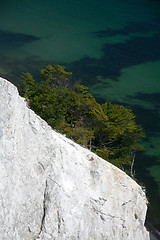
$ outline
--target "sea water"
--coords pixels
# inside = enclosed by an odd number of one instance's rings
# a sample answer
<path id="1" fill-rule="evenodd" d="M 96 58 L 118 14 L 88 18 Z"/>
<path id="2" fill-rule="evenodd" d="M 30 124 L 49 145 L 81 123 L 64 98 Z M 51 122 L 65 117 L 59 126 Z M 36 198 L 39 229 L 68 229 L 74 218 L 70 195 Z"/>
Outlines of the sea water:
<path id="1" fill-rule="evenodd" d="M 30 72 L 36 76 L 40 68 L 48 64 L 62 64 L 72 71 L 75 78 L 89 87 L 90 92 L 101 102 L 108 101 L 115 103 L 122 104 L 127 107 L 131 108 L 137 117 L 137 122 L 145 128 L 146 136 L 143 141 L 144 151 L 136 155 L 136 159 L 135 168 L 136 176 L 146 187 L 150 205 L 149 209 L 155 226 L 160 227 L 160 150 L 159 146 L 160 142 L 160 107 L 159 109 L 160 94 L 160 1 L 156 0 L 137 0 L 133 1 L 115 0 L 80 0 L 82 1 L 64 0 L 30 0 L 26 1 L 22 0 L 8 0 L 1 2 L 0 13 L 0 75 L 15 83 L 21 81 L 21 76 L 22 72 Z"/>

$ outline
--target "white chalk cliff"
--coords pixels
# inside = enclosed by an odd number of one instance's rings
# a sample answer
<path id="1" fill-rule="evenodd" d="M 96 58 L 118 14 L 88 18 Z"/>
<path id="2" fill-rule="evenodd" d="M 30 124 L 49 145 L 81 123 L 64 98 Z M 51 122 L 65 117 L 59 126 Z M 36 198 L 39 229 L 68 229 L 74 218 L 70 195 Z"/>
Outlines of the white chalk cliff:
<path id="1" fill-rule="evenodd" d="M 20 97 L 16 87 L 4 79 L 0 78 L 0 240 L 7 240 L 79 240 L 149 240 L 149 235 L 144 226 L 147 207 L 145 194 L 139 185 L 135 182 L 123 172 L 91 152 L 52 130 L 49 125 L 27 107 L 24 99 Z"/>

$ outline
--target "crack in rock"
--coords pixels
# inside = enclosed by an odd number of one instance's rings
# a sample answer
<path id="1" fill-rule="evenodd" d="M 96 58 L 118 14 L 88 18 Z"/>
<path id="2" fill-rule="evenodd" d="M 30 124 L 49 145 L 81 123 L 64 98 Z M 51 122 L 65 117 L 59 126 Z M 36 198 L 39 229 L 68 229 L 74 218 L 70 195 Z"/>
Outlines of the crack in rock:
<path id="1" fill-rule="evenodd" d="M 133 201 L 131 200 L 128 201 L 123 203 L 121 206 L 123 206 Z"/>
<path id="2" fill-rule="evenodd" d="M 120 219 L 118 220 L 122 221 L 123 226 L 125 222 L 126 221 L 122 218 L 117 216 L 114 216 L 110 214 L 105 213 L 97 209 L 93 206 L 92 207 L 93 211 L 98 215 L 99 215 L 102 221 L 105 221 L 107 218 L 112 219 Z"/>
<path id="3" fill-rule="evenodd" d="M 46 206 L 47 192 L 47 179 L 46 179 L 44 192 L 43 197 L 43 206 L 42 204 L 43 209 L 43 213 L 40 226 L 40 230 L 38 234 L 38 236 L 33 240 L 39 239 L 44 227 L 45 218 L 46 214 Z"/>
<path id="4" fill-rule="evenodd" d="M 61 221 L 60 215 L 58 210 L 57 212 L 58 224 L 58 233 L 60 233 Z"/>
<path id="5" fill-rule="evenodd" d="M 91 200 L 89 201 L 94 202 L 99 205 L 103 206 L 107 201 L 108 200 L 100 197 L 97 199 L 91 198 Z"/>
<path id="6" fill-rule="evenodd" d="M 97 214 L 104 215 L 106 215 L 106 213 L 102 212 L 94 207 L 93 205 L 92 207 L 93 211 Z"/>

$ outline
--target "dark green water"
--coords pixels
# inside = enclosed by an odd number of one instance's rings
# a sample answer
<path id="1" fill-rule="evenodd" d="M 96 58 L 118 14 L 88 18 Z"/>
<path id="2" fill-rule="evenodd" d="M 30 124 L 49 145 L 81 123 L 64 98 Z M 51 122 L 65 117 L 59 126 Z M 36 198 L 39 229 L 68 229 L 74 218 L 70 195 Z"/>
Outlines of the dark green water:
<path id="1" fill-rule="evenodd" d="M 150 204 L 150 218 L 154 225 L 160 229 L 160 132 L 160 83 L 159 79 L 160 73 L 160 1 L 156 0 L 111 0 L 91 0 L 82 1 L 64 0 L 40 0 L 25 1 L 23 0 L 7 0 L 1 3 L 0 12 L 0 75 L 10 80 L 15 83 L 20 80 L 20 73 L 28 71 L 37 74 L 39 69 L 45 65 L 58 63 L 64 65 L 73 72 L 74 76 L 84 84 L 89 86 L 91 93 L 100 101 L 109 101 L 121 104 L 131 108 L 137 116 L 137 122 L 143 126 L 146 132 L 146 137 L 143 142 L 146 151 L 136 155 L 136 177 L 146 186 Z"/>

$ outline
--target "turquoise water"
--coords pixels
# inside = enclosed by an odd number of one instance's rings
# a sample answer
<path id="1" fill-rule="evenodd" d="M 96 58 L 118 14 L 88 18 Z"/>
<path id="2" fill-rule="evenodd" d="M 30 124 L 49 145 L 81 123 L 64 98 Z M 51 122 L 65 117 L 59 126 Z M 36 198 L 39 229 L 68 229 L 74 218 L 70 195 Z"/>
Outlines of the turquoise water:
<path id="1" fill-rule="evenodd" d="M 109 101 L 124 105 L 131 108 L 137 116 L 137 122 L 143 126 L 146 132 L 146 137 L 143 142 L 145 148 L 144 152 L 137 154 L 136 159 L 136 177 L 146 186 L 150 204 L 151 220 L 155 226 L 160 228 L 160 150 L 159 146 L 160 140 L 160 129 L 159 125 L 160 119 L 160 84 L 159 80 L 160 72 L 160 2 L 157 0 L 139 0 L 134 1 L 114 0 L 100 0 L 75 1 L 71 0 L 48 0 L 16 1 L 7 0 L 1 4 L 0 13 L 0 75 L 7 78 L 15 83 L 20 81 L 20 74 L 27 71 L 31 72 L 37 76 L 40 68 L 47 64 L 53 64 L 57 63 L 65 65 L 81 83 L 88 85 L 91 92 L 100 102 Z"/>

